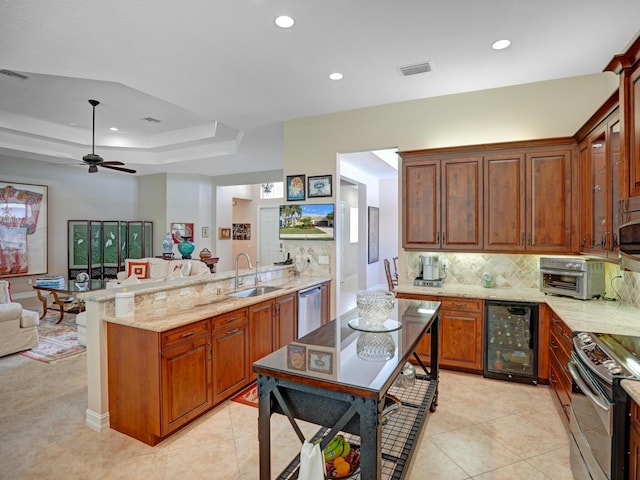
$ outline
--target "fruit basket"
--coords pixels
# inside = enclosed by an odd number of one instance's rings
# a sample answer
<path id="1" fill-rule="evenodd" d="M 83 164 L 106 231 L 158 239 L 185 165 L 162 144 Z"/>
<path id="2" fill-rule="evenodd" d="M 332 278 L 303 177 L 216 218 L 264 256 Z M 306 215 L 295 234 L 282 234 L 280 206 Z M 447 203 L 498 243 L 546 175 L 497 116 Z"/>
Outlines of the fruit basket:
<path id="1" fill-rule="evenodd" d="M 332 480 L 337 479 L 341 480 L 348 479 L 359 473 L 360 469 L 360 446 L 356 444 L 349 444 L 349 452 L 344 456 L 338 456 L 329 461 L 325 461 L 325 466 L 327 478 Z M 344 465 L 348 466 L 348 470 L 345 469 L 347 468 L 340 465 Z"/>

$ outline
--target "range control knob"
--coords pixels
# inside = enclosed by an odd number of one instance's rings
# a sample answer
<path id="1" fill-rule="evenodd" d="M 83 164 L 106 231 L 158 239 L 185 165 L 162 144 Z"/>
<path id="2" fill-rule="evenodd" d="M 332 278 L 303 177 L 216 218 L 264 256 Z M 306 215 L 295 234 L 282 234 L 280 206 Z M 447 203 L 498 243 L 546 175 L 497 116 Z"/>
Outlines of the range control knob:
<path id="1" fill-rule="evenodd" d="M 579 340 L 585 345 L 588 345 L 592 343 L 592 339 L 589 334 L 585 333 L 579 333 L 578 336 Z"/>
<path id="2" fill-rule="evenodd" d="M 622 368 L 618 365 L 612 365 L 614 366 L 607 367 L 609 372 L 612 374 L 619 374 L 622 372 Z"/>

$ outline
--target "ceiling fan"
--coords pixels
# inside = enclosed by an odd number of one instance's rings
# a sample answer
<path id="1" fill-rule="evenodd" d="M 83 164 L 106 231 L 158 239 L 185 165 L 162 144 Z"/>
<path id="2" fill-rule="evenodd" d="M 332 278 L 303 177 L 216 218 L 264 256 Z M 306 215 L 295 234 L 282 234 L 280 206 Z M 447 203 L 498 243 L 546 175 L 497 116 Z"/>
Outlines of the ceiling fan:
<path id="1" fill-rule="evenodd" d="M 89 166 L 89 173 L 98 173 L 98 166 L 124 172 L 129 173 L 136 173 L 135 170 L 119 167 L 126 164 L 118 161 L 113 161 L 105 162 L 101 156 L 95 154 L 95 108 L 100 102 L 96 100 L 89 100 L 89 102 L 92 106 L 93 110 L 92 142 L 92 153 L 83 156 L 83 162 Z"/>

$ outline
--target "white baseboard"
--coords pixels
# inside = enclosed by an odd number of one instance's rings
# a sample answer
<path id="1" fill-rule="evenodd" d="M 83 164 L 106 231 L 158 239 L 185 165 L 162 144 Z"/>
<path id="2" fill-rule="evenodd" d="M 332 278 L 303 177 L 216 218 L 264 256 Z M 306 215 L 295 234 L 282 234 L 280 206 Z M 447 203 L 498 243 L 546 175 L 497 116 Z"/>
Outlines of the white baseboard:
<path id="1" fill-rule="evenodd" d="M 87 408 L 85 422 L 88 427 L 97 432 L 101 432 L 108 429 L 110 427 L 109 412 L 101 415 Z"/>
<path id="2" fill-rule="evenodd" d="M 10 294 L 13 299 L 22 299 L 26 298 L 37 297 L 37 293 L 34 291 L 31 292 L 15 293 Z"/>

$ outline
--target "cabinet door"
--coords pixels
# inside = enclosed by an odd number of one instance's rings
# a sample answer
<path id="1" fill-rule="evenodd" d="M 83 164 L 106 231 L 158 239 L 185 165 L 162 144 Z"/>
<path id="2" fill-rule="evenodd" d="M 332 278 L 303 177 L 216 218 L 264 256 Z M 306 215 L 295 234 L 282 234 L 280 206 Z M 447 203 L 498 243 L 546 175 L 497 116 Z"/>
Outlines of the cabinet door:
<path id="1" fill-rule="evenodd" d="M 330 283 L 324 283 L 320 285 L 321 293 L 321 326 L 327 323 L 331 320 L 330 315 Z"/>
<path id="2" fill-rule="evenodd" d="M 214 402 L 218 403 L 227 398 L 240 388 L 248 383 L 250 375 L 249 352 L 249 340 L 248 321 L 243 323 L 237 324 L 214 334 L 213 339 L 214 389 Z"/>
<path id="3" fill-rule="evenodd" d="M 162 436 L 167 434 L 209 409 L 213 404 L 212 373 L 211 336 L 207 335 L 196 339 L 190 342 L 185 342 L 168 351 L 163 352 L 161 362 L 162 392 Z"/>
<path id="4" fill-rule="evenodd" d="M 482 156 L 443 160 L 442 165 L 442 222 L 441 243 L 442 249 L 469 250 L 480 250 L 482 246 L 483 185 Z"/>
<path id="5" fill-rule="evenodd" d="M 441 311 L 440 342 L 441 366 L 457 367 L 477 371 L 481 371 L 483 367 L 482 362 L 482 313 L 477 313 L 445 310 Z"/>
<path id="6" fill-rule="evenodd" d="M 627 117 L 630 123 L 629 128 L 629 135 L 630 145 L 628 151 L 629 155 L 628 162 L 629 180 L 628 178 L 629 192 L 630 197 L 640 196 L 640 64 L 629 77 L 628 101 L 627 106 L 630 110 Z"/>
<path id="7" fill-rule="evenodd" d="M 527 154 L 527 176 L 529 180 L 527 199 L 527 219 L 526 223 L 529 229 L 526 235 L 526 248 L 533 251 L 558 253 L 571 251 L 571 159 L 572 153 L 569 149 Z"/>
<path id="8" fill-rule="evenodd" d="M 440 248 L 440 161 L 425 160 L 423 161 L 415 161 L 403 164 L 403 237 L 403 246 L 408 249 L 415 248 Z"/>
<path id="9" fill-rule="evenodd" d="M 523 251 L 525 247 L 526 226 L 525 219 L 525 163 L 524 154 L 514 153 L 488 156 L 484 159 L 484 193 L 485 197 L 484 208 L 484 250 L 491 251 Z"/>
<path id="10" fill-rule="evenodd" d="M 274 344 L 273 349 L 275 350 L 292 342 L 297 338 L 297 292 L 292 294 L 280 297 L 275 300 L 274 333 Z"/>
<path id="11" fill-rule="evenodd" d="M 250 306 L 249 308 L 250 357 L 250 365 L 273 351 L 273 322 L 274 300 L 267 301 Z"/>

